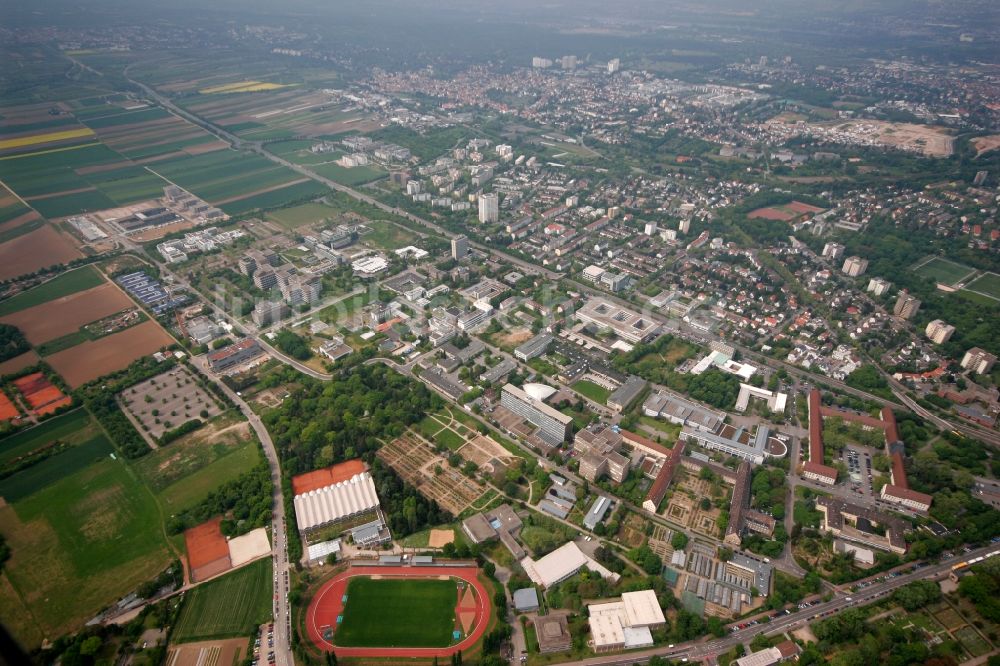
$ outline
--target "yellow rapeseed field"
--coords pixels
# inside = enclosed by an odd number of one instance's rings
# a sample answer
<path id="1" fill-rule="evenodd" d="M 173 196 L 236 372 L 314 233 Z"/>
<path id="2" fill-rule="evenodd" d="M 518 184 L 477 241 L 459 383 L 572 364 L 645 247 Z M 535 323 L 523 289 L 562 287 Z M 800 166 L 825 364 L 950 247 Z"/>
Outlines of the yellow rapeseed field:
<path id="1" fill-rule="evenodd" d="M 233 93 L 244 92 L 254 92 L 272 90 L 287 87 L 287 85 L 274 83 L 255 81 L 242 81 L 244 82 L 233 83 L 210 87 L 198 90 L 200 94 L 206 94 Z"/>
<path id="2" fill-rule="evenodd" d="M 78 128 L 80 129 L 69 130 L 26 136 L 3 140 L 0 140 L 0 150 L 3 150 L 77 138 L 93 136 L 94 132 L 88 128 Z"/>

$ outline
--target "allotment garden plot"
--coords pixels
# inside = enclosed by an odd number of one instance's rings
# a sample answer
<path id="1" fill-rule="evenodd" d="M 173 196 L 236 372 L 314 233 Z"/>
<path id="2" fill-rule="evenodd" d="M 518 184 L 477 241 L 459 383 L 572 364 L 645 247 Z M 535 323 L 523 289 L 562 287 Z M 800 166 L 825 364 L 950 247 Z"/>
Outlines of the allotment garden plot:
<path id="1" fill-rule="evenodd" d="M 155 438 L 161 437 L 163 433 L 182 424 L 195 419 L 204 421 L 220 414 L 222 410 L 216 401 L 197 381 L 185 367 L 180 366 L 136 385 L 124 391 L 120 396 L 121 401 L 146 431 Z"/>
<path id="2" fill-rule="evenodd" d="M 414 486 L 417 490 L 453 515 L 457 516 L 484 496 L 487 491 L 475 481 L 463 475 L 458 469 L 451 467 L 446 459 L 436 453 L 432 444 L 419 435 L 411 431 L 381 447 L 377 454 L 379 458 L 391 467 L 407 482 Z"/>

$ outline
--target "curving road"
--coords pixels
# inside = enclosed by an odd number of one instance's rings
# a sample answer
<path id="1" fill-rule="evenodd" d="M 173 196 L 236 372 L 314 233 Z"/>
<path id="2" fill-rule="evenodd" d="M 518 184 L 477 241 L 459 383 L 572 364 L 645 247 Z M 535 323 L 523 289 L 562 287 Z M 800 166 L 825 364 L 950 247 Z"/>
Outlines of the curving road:
<path id="1" fill-rule="evenodd" d="M 273 487 L 272 506 L 272 549 L 274 576 L 274 611 L 275 653 L 277 666 L 295 666 L 290 647 L 290 606 L 288 600 L 288 587 L 290 565 L 287 552 L 287 527 L 285 521 L 280 463 L 276 448 L 266 428 L 259 417 L 239 395 L 231 389 L 216 375 L 210 371 L 205 356 L 192 359 L 197 367 L 218 386 L 237 406 L 248 421 L 261 442 L 264 455 L 270 469 Z"/>

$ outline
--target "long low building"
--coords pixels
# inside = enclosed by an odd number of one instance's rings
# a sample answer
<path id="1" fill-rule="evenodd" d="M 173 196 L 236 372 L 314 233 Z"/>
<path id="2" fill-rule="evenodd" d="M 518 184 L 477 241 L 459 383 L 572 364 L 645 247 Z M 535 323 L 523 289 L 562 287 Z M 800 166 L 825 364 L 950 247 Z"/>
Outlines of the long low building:
<path id="1" fill-rule="evenodd" d="M 295 496 L 293 502 L 299 531 L 307 531 L 322 527 L 378 509 L 379 501 L 373 479 L 369 472 L 363 472 L 344 481 Z"/>
<path id="2" fill-rule="evenodd" d="M 711 410 L 699 404 L 675 394 L 664 391 L 660 391 L 649 396 L 643 404 L 643 411 L 645 415 L 655 418 L 663 418 L 672 423 L 708 432 L 715 432 L 724 421 L 725 414 Z"/>
<path id="3" fill-rule="evenodd" d="M 758 425 L 756 433 L 752 435 L 746 428 L 724 424 L 715 432 L 707 432 L 697 429 L 690 429 L 682 431 L 680 438 L 686 440 L 690 438 L 696 440 L 699 445 L 711 450 L 717 450 L 729 455 L 738 457 L 756 465 L 762 464 L 767 456 L 782 457 L 787 453 L 787 448 L 778 440 L 771 437 L 770 429 L 763 425 Z"/>

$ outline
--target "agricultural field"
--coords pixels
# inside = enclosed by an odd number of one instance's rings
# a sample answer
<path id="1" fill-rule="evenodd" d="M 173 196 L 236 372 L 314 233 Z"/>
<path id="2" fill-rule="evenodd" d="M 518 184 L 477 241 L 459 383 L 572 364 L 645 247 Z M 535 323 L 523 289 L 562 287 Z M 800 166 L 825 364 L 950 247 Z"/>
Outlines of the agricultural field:
<path id="1" fill-rule="evenodd" d="M 288 87 L 287 84 L 282 84 L 254 81 L 243 81 L 234 83 L 225 84 L 199 90 L 199 94 L 222 94 L 269 91 Z"/>
<path id="2" fill-rule="evenodd" d="M 172 634 L 172 640 L 179 643 L 219 638 L 235 637 L 249 635 L 253 628 L 271 619 L 272 575 L 272 558 L 261 558 L 242 568 L 199 586 L 187 593 L 182 610 Z"/>
<path id="3" fill-rule="evenodd" d="M 62 442 L 73 445 L 83 442 L 100 432 L 96 424 L 92 422 L 87 412 L 81 408 L 49 420 L 37 426 L 0 440 L 0 469 L 6 469 L 14 462 L 49 446 L 54 442 Z M 0 485 L 0 496 L 4 493 Z"/>
<path id="4" fill-rule="evenodd" d="M 6 187 L 0 186 L 0 233 L 5 234 L 31 220 L 38 217 L 35 213 Z"/>
<path id="5" fill-rule="evenodd" d="M 162 177 L 173 182 L 214 205 L 218 205 L 229 214 L 236 214 L 257 208 L 277 207 L 289 202 L 310 197 L 317 197 L 326 192 L 326 188 L 262 157 L 230 150 L 223 150 L 192 157 L 185 157 L 165 160 L 155 165 L 155 172 Z"/>
<path id="6" fill-rule="evenodd" d="M 5 280 L 29 273 L 33 273 L 39 269 L 67 262 L 82 256 L 68 235 L 62 234 L 49 225 L 44 225 L 36 229 L 0 244 L 0 280 Z"/>
<path id="7" fill-rule="evenodd" d="M 172 558 L 162 532 L 160 514 L 152 497 L 122 460 L 110 458 L 111 447 L 103 435 L 99 435 L 3 480 L 0 490 L 8 502 L 0 509 L 0 530 L 13 550 L 11 559 L 6 563 L 4 578 L 10 583 L 0 607 L 17 610 L 22 621 L 17 636 L 28 648 L 37 646 L 40 635 L 54 637 L 78 627 L 97 612 L 167 566 Z M 69 429 L 68 420 L 59 425 Z M 60 419 L 79 418 L 70 414 Z M 17 446 L 27 446 L 24 439 Z"/>
<path id="8" fill-rule="evenodd" d="M 30 134 L 7 138 L 0 137 L 0 153 L 23 148 L 40 148 L 63 144 L 78 139 L 91 137 L 94 133 L 90 128 L 78 128 L 65 130 Z M 10 136 L 5 132 L 3 136 Z"/>
<path id="9" fill-rule="evenodd" d="M 442 647 L 452 644 L 452 633 L 455 628 L 455 610 L 458 597 L 456 583 L 452 580 L 420 579 L 375 579 L 355 576 L 349 581 L 343 621 L 335 632 L 336 645 L 346 647 L 371 647 L 394 646 L 421 647 Z"/>
<path id="10" fill-rule="evenodd" d="M 89 340 L 81 344 L 52 354 L 45 359 L 53 369 L 63 377 L 71 388 L 76 388 L 99 377 L 124 368 L 134 361 L 172 344 L 175 340 L 154 321 L 150 320 L 143 323 L 96 340 Z"/>
<path id="11" fill-rule="evenodd" d="M 975 270 L 961 264 L 937 256 L 927 258 L 914 266 L 912 270 L 923 278 L 928 278 L 946 286 L 954 286 L 973 275 Z"/>
<path id="12" fill-rule="evenodd" d="M 205 94 L 207 89 L 201 89 L 201 95 L 183 99 L 186 109 L 248 140 L 289 139 L 304 136 L 322 138 L 351 132 L 355 133 L 371 131 L 379 126 L 350 104 L 336 100 L 326 93 L 306 86 L 286 87 L 282 88 L 235 95 L 215 93 Z M 290 161 L 298 161 L 289 156 Z"/>
<path id="13" fill-rule="evenodd" d="M 387 172 L 376 167 L 370 166 L 359 166 L 351 168 L 344 167 L 333 162 L 310 167 L 317 174 L 341 184 L 349 186 L 354 186 L 368 183 L 386 176 Z"/>
<path id="14" fill-rule="evenodd" d="M 37 346 L 60 337 L 77 332 L 83 325 L 136 306 L 133 302 L 115 286 L 109 283 L 104 283 L 99 286 L 72 294 L 52 299 L 44 303 L 1 317 L 0 322 L 17 326 L 32 345 Z"/>
<path id="15" fill-rule="evenodd" d="M 79 292 L 97 287 L 105 283 L 104 278 L 92 265 L 66 272 L 32 289 L 23 292 L 0 303 L 0 318 L 35 306 Z"/>
<path id="16" fill-rule="evenodd" d="M 367 221 L 364 225 L 369 231 L 362 230 L 360 240 L 365 244 L 377 249 L 392 250 L 418 243 L 419 239 L 417 235 L 391 222 L 384 220 Z"/>

